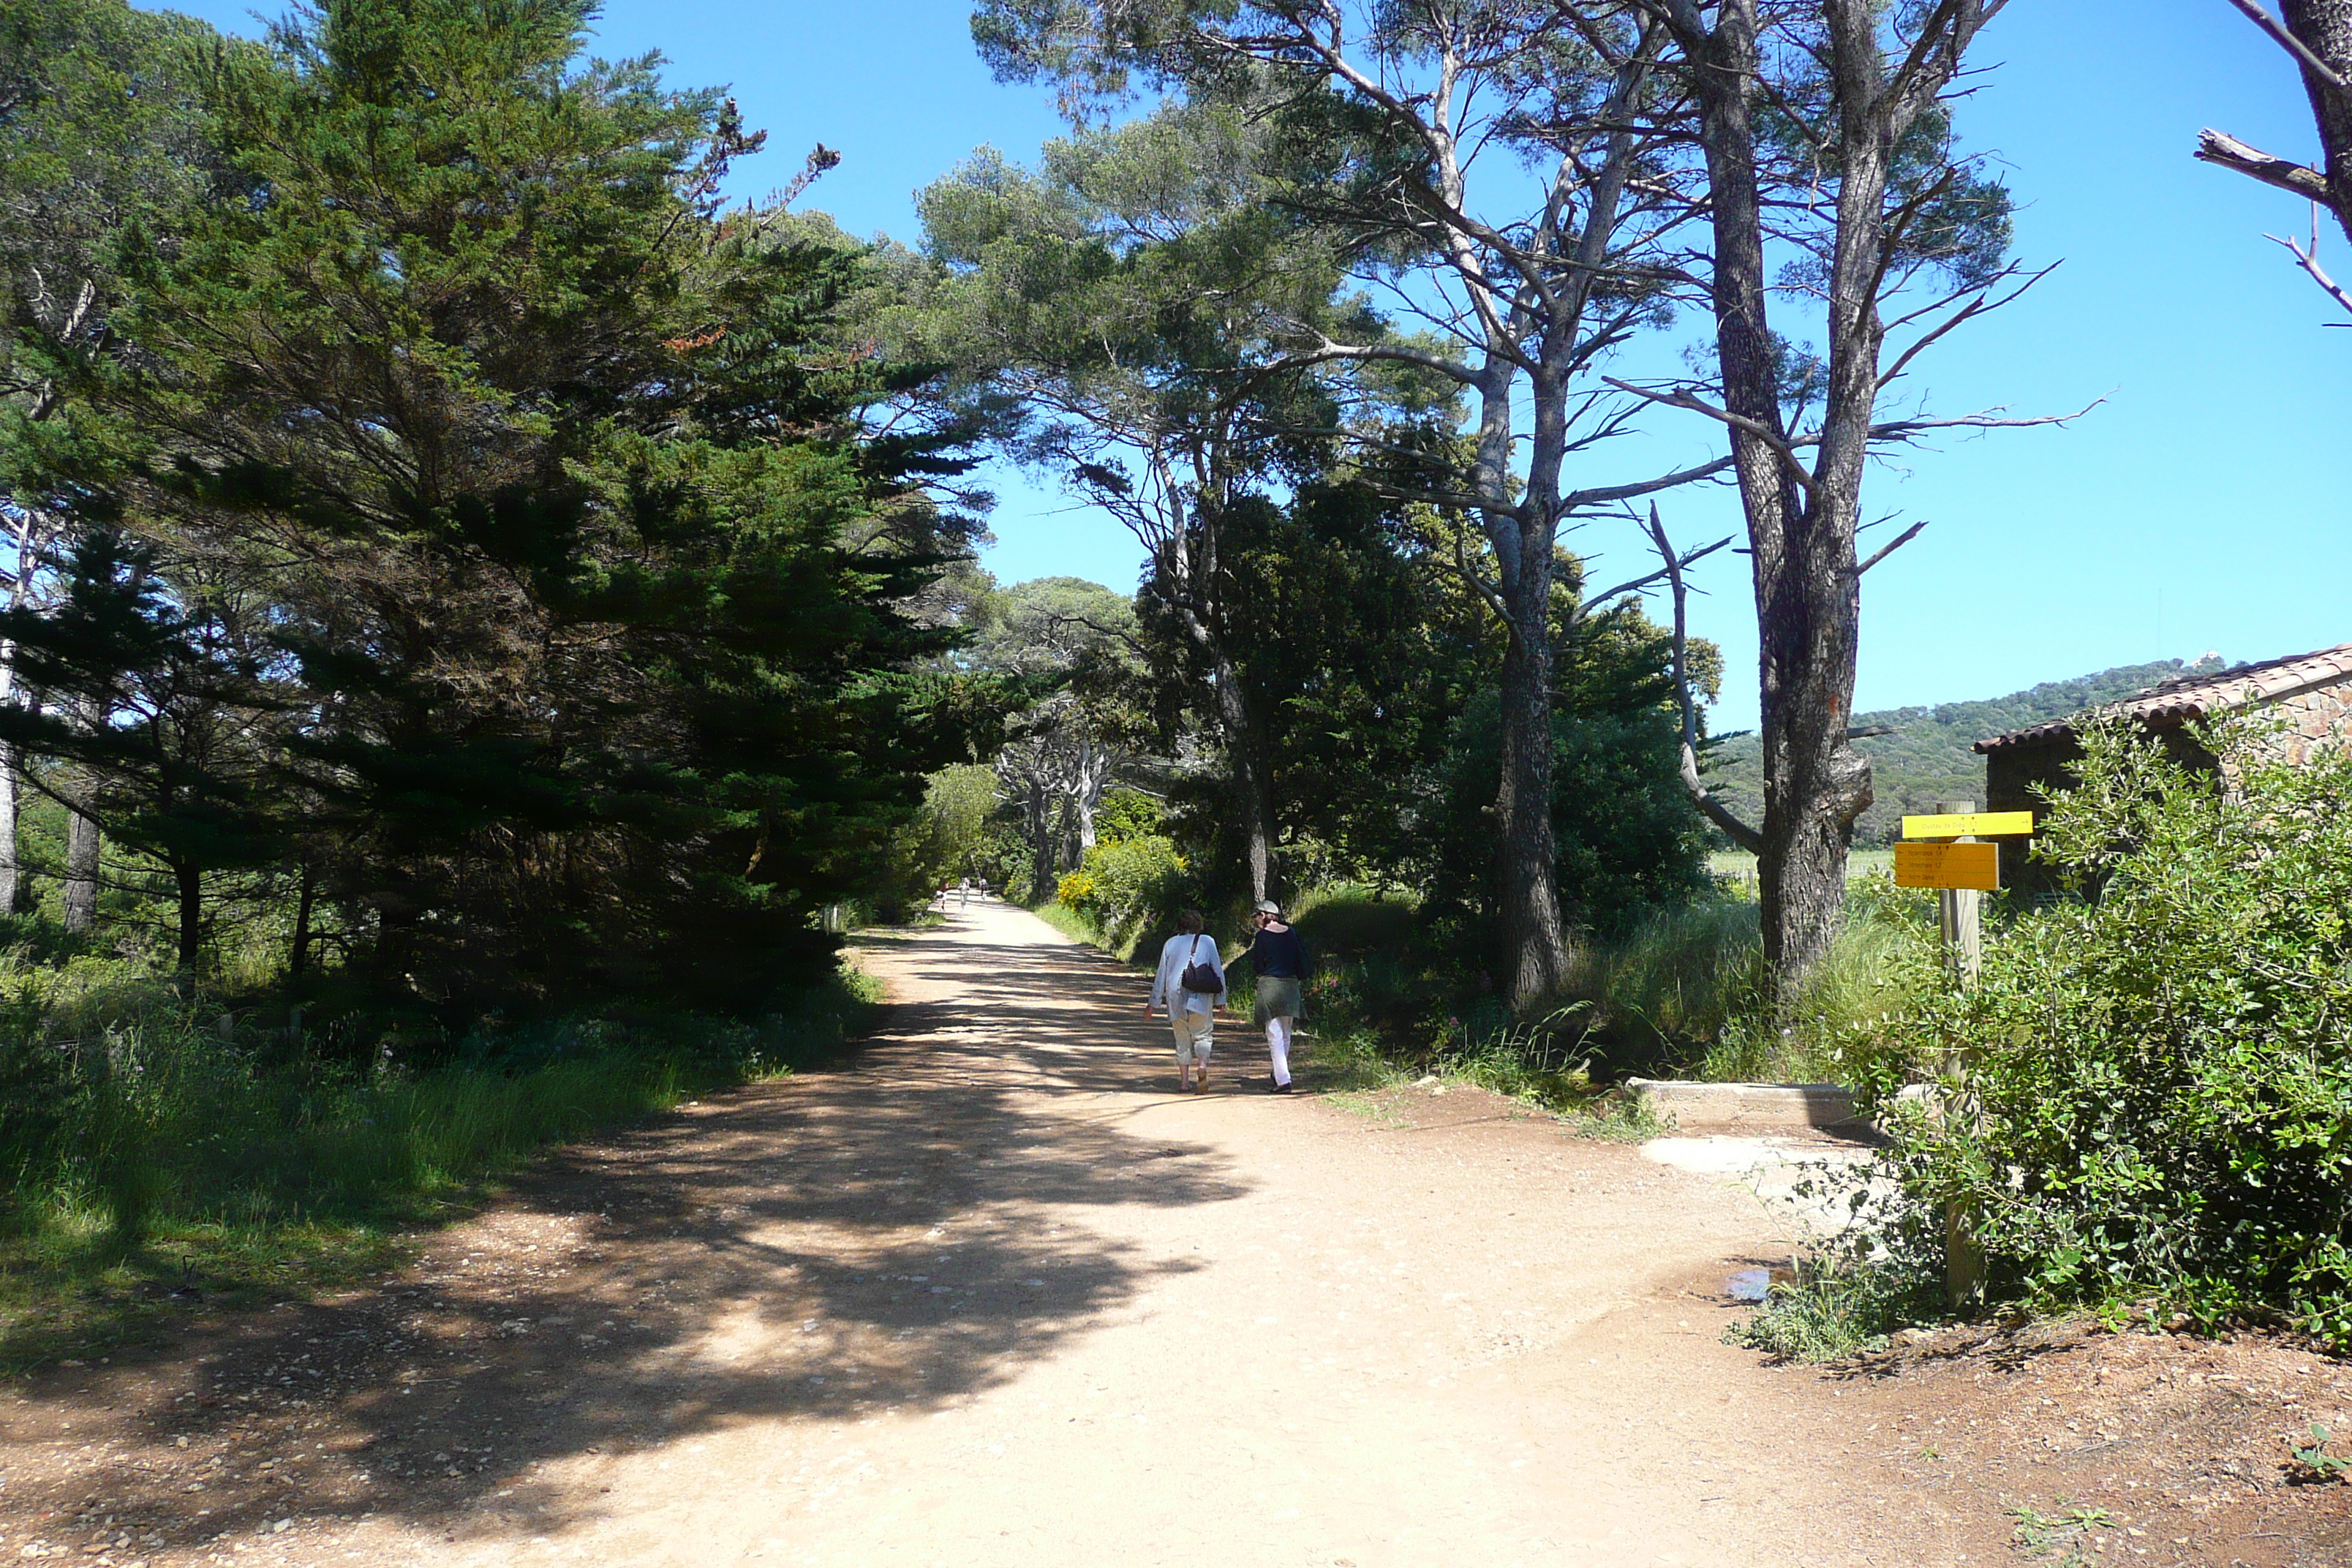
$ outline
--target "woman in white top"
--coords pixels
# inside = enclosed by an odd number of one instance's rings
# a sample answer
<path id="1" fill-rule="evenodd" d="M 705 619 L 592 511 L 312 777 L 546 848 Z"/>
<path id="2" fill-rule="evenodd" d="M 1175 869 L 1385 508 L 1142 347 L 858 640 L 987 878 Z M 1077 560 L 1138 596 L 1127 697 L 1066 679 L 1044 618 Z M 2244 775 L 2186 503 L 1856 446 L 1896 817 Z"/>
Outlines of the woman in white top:
<path id="1" fill-rule="evenodd" d="M 1214 1010 L 1225 1005 L 1225 979 L 1216 942 L 1204 936 L 1204 920 L 1199 912 L 1188 910 L 1179 913 L 1176 933 L 1163 946 L 1145 1016 L 1165 1008 L 1171 1020 L 1179 1070 L 1180 1092 L 1206 1090 L 1213 1037 Z M 1196 983 L 1213 980 L 1213 989 L 1196 989 L 1184 984 L 1189 970 Z"/>

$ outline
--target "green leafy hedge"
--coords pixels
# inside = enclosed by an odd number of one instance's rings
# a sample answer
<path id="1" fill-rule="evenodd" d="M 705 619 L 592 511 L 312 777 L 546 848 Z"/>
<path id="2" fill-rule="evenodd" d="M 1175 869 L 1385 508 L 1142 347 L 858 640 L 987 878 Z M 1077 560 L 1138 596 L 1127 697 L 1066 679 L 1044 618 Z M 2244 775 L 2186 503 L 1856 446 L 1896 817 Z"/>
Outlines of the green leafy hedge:
<path id="1" fill-rule="evenodd" d="M 1945 1203 L 1974 1212 L 1995 1295 L 2041 1307 L 2105 1305 L 2157 1298 L 2207 1322 L 2249 1318 L 2287 1321 L 2340 1348 L 2352 1348 L 2352 759 L 2337 753 L 2305 768 L 2280 763 L 2260 731 L 2247 727 L 2206 737 L 2223 764 L 2219 777 L 2180 767 L 2147 741 L 2116 729 L 2087 734 L 2077 787 L 2057 795 L 2036 847 L 2074 886 L 2076 900 L 2024 917 L 1988 940 L 1979 983 L 1930 990 L 1856 1063 L 1868 1110 L 1896 1110 L 1896 1146 L 1885 1160 L 1913 1216 L 1902 1237 L 1918 1255 L 1939 1249 Z M 1939 1076 L 1947 1087 L 1942 1115 L 1895 1106 L 1905 1081 Z"/>
<path id="2" fill-rule="evenodd" d="M 1106 838 L 1087 851 L 1080 868 L 1061 878 L 1056 900 L 1087 919 L 1115 949 L 1131 943 L 1141 925 L 1162 918 L 1186 897 L 1186 862 L 1178 853 L 1171 838 L 1149 833 L 1136 837 Z"/>

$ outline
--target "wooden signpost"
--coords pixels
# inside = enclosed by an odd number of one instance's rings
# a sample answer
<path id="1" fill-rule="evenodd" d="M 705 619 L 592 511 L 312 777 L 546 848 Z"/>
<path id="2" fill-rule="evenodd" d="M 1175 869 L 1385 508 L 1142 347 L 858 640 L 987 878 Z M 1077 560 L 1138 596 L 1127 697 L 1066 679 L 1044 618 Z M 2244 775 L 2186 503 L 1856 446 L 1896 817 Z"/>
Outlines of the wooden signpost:
<path id="1" fill-rule="evenodd" d="M 1980 960 L 1981 894 L 1999 888 L 1999 846 L 1979 840 L 1990 836 L 2031 836 L 2034 825 L 2032 812 L 1978 813 L 1974 802 L 1937 802 L 1936 814 L 1903 817 L 1904 841 L 1895 847 L 1895 880 L 1898 886 L 1938 889 L 1939 924 L 1949 963 L 1965 984 L 1977 979 Z M 1984 1257 L 1969 1211 L 1957 1202 L 1946 1205 L 1948 1300 L 1956 1310 L 1980 1304 L 1984 1285 Z M 1965 1061 L 1956 1053 L 1945 1065 L 1939 1115 L 1967 1117 L 1974 1113 Z"/>

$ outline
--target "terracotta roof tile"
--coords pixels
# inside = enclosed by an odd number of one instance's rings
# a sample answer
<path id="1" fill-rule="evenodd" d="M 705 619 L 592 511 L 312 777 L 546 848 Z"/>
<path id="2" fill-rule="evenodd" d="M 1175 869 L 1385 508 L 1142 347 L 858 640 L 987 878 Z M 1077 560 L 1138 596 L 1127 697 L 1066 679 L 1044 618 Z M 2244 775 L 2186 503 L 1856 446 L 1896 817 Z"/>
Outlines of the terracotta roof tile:
<path id="1" fill-rule="evenodd" d="M 1980 741 L 1972 748 L 1980 754 L 2007 747 L 2060 740 L 2073 733 L 2076 722 L 2093 713 L 2137 720 L 2151 727 L 2166 727 L 2219 712 L 2262 703 L 2352 677 L 2352 642 L 2326 649 L 2242 666 L 2219 672 L 2181 677 L 2105 707 Z"/>

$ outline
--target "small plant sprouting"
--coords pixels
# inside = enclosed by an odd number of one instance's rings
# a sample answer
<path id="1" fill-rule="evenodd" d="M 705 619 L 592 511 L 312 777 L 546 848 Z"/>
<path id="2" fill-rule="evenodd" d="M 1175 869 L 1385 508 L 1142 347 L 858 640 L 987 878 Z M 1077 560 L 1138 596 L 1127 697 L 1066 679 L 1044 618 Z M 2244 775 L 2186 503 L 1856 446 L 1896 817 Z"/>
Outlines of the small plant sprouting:
<path id="1" fill-rule="evenodd" d="M 2331 1434 L 2326 1426 L 2313 1421 L 2309 1426 L 2310 1443 L 2298 1446 L 2291 1436 L 2288 1440 L 2292 1458 L 2289 1468 L 2291 1480 L 2308 1482 L 2326 1482 L 2352 1477 L 2352 1457 L 2338 1456 L 2330 1451 Z"/>
<path id="2" fill-rule="evenodd" d="M 2062 1512 L 2047 1516 L 2030 1505 L 2017 1505 L 2007 1511 L 2017 1521 L 2012 1539 L 2021 1549 L 2034 1557 L 2046 1557 L 2062 1547 L 2067 1549 L 2057 1568 L 2078 1568 L 2091 1560 L 2075 1548 L 2091 1538 L 2093 1531 L 2117 1528 L 2114 1516 L 2105 1509 L 2061 1503 Z"/>

